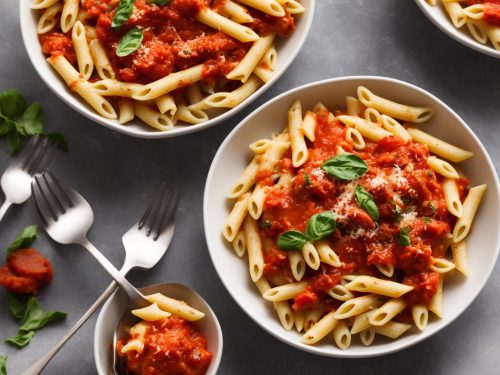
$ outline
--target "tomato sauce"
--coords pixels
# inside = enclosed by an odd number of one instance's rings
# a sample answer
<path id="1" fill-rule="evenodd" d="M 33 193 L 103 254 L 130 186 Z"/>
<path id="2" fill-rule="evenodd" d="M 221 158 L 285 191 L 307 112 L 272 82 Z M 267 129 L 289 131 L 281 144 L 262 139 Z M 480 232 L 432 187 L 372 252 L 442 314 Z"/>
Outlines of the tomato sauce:
<path id="1" fill-rule="evenodd" d="M 183 319 L 174 316 L 154 322 L 143 322 L 146 327 L 144 346 L 142 352 L 128 351 L 125 355 L 120 351 L 127 342 L 123 340 L 118 341 L 116 347 L 118 355 L 127 357 L 127 367 L 131 374 L 142 375 L 201 375 L 206 373 L 212 358 L 212 354 L 208 352 L 206 340 L 202 334 L 195 328 L 193 324 Z"/>
<path id="2" fill-rule="evenodd" d="M 13 293 L 28 294 L 37 294 L 40 288 L 51 282 L 53 275 L 52 264 L 48 259 L 36 250 L 31 248 L 26 248 L 15 251 L 7 257 L 7 261 L 5 265 L 0 268 L 0 284 Z"/>
<path id="3" fill-rule="evenodd" d="M 49 32 L 51 33 L 44 34 L 40 36 L 40 41 L 42 48 L 42 52 L 49 55 L 54 56 L 62 55 L 72 64 L 76 64 L 76 56 L 72 41 L 70 34 L 65 34 L 61 32 Z"/>
<path id="4" fill-rule="evenodd" d="M 487 23 L 496 26 L 500 26 L 500 0 L 469 0 L 469 5 L 479 4 L 480 3 L 484 4 L 484 14 L 482 19 Z"/>
<path id="5" fill-rule="evenodd" d="M 281 269 L 290 268 L 286 265 L 287 252 L 279 249 L 276 244 L 277 239 L 283 232 L 293 229 L 304 232 L 309 218 L 313 215 L 326 211 L 336 212 L 337 229 L 326 240 L 342 261 L 342 266 L 337 268 L 322 263 L 316 272 L 308 267 L 303 280 L 307 282 L 306 291 L 296 297 L 292 307 L 296 310 L 308 309 L 326 303 L 334 306 L 336 302 L 325 294 L 340 281 L 341 276 L 353 273 L 370 275 L 385 278 L 374 265 L 393 265 L 396 270 L 392 280 L 414 286 L 414 290 L 406 296 L 409 303 L 427 303 L 437 290 L 439 279 L 436 273 L 430 271 L 432 257 L 442 257 L 447 248 L 446 243 L 455 220 L 448 212 L 442 186 L 442 178 L 429 168 L 426 162 L 429 152 L 426 145 L 409 142 L 397 137 L 386 137 L 377 143 L 368 141 L 365 150 L 356 151 L 345 137 L 346 127 L 337 120 L 330 119 L 328 112 L 323 110 L 315 113 L 317 122 L 315 143 L 307 141 L 309 152 L 309 160 L 298 169 L 292 169 L 294 177 L 290 186 L 268 186 L 263 213 L 260 220 L 267 224 L 259 229 L 263 240 L 266 277 L 274 276 Z M 354 181 L 342 181 L 329 176 L 320 166 L 327 160 L 335 156 L 340 152 L 348 152 L 360 156 L 368 166 L 366 174 Z M 357 204 L 354 194 L 355 185 L 361 185 L 371 194 L 379 210 L 379 221 L 375 220 Z M 462 200 L 467 193 L 468 182 L 464 177 L 456 180 Z M 399 243 L 401 230 L 408 230 L 410 245 L 405 247 Z M 290 150 L 284 160 L 291 159 Z M 289 168 L 289 163 L 281 163 Z"/>

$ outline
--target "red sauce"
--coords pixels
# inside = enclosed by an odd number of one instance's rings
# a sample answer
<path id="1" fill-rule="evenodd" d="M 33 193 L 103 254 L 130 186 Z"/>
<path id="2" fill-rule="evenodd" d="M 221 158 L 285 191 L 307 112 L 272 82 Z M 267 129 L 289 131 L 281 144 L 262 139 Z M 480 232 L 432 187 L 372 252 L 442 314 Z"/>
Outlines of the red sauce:
<path id="1" fill-rule="evenodd" d="M 428 302 L 437 289 L 439 278 L 430 269 L 431 257 L 441 257 L 446 249 L 445 243 L 456 220 L 448 213 L 441 183 L 442 178 L 429 168 L 426 162 L 429 152 L 427 146 L 413 142 L 406 143 L 399 137 L 387 137 L 376 143 L 368 141 L 364 151 L 356 151 L 345 138 L 346 127 L 336 120 L 329 120 L 327 111 L 316 112 L 317 123 L 315 143 L 308 142 L 309 156 L 308 162 L 292 172 L 295 177 L 290 187 L 274 185 L 268 188 L 263 213 L 260 220 L 267 223 L 260 231 L 264 246 L 266 277 L 276 277 L 276 273 L 290 267 L 286 265 L 287 253 L 277 248 L 276 241 L 283 232 L 294 229 L 304 232 L 308 220 L 312 215 L 326 211 L 334 211 L 337 215 L 337 229 L 327 240 L 344 264 L 337 269 L 322 263 L 317 272 L 308 267 L 303 281 L 307 282 L 306 291 L 295 298 L 293 309 L 298 310 L 316 307 L 320 304 L 331 304 L 331 298 L 325 294 L 339 282 L 342 275 L 356 273 L 385 278 L 374 265 L 393 265 L 396 269 L 393 280 L 406 283 L 416 288 L 407 297 L 408 303 Z M 358 155 L 368 166 L 367 174 L 353 181 L 343 181 L 332 178 L 321 168 L 323 162 L 337 155 L 339 145 L 344 151 Z M 381 215 L 377 223 L 357 203 L 353 195 L 355 185 L 361 185 L 372 195 Z M 409 227 L 410 246 L 399 245 L 400 231 Z M 460 195 L 463 200 L 467 192 L 468 181 L 462 178 L 457 180 Z M 285 161 L 291 156 L 285 154 Z"/>
<path id="2" fill-rule="evenodd" d="M 480 3 L 484 4 L 484 14 L 482 19 L 487 23 L 493 25 L 500 26 L 500 0 L 469 0 L 469 5 L 477 4 Z"/>
<path id="3" fill-rule="evenodd" d="M 43 53 L 53 56 L 63 55 L 71 64 L 75 64 L 76 60 L 76 56 L 72 41 L 70 34 L 64 34 L 60 32 L 49 32 L 51 33 L 44 34 L 40 36 L 40 41 L 42 48 Z"/>
<path id="4" fill-rule="evenodd" d="M 52 281 L 53 273 L 51 262 L 44 256 L 36 250 L 31 248 L 17 250 L 8 256 L 6 264 L 0 268 L 0 284 L 13 293 L 28 294 L 37 294 L 40 288 Z"/>
<path id="5" fill-rule="evenodd" d="M 126 343 L 122 340 L 118 341 L 116 348 L 118 355 L 127 357 L 127 366 L 130 373 L 138 375 L 200 375 L 205 374 L 212 359 L 212 354 L 208 352 L 206 340 L 202 334 L 195 328 L 193 324 L 183 319 L 174 316 L 154 322 L 142 322 L 147 326 L 143 350 L 139 353 L 132 350 L 122 355 L 121 350 Z M 138 337 L 130 337 L 133 339 Z"/>

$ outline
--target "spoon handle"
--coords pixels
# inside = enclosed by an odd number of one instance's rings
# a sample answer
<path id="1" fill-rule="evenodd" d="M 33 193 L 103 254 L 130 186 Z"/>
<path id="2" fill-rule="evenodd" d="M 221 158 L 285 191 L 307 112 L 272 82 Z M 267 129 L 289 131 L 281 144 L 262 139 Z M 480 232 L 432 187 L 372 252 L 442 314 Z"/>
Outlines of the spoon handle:
<path id="1" fill-rule="evenodd" d="M 12 203 L 6 200 L 1 206 L 0 209 L 0 221 L 2 220 L 9 207 L 13 204 Z"/>
<path id="2" fill-rule="evenodd" d="M 112 277 L 116 281 L 126 294 L 129 299 L 130 303 L 138 307 L 140 306 L 145 307 L 148 303 L 143 294 L 132 285 L 128 281 L 112 263 L 91 243 L 87 240 L 81 242 L 82 247 L 83 246 L 92 254 L 101 265 Z"/>
<path id="3" fill-rule="evenodd" d="M 62 347 L 81 327 L 109 297 L 118 287 L 117 283 L 114 280 L 86 312 L 73 326 L 54 346 L 30 367 L 21 374 L 24 375 L 39 375 L 55 355 Z"/>

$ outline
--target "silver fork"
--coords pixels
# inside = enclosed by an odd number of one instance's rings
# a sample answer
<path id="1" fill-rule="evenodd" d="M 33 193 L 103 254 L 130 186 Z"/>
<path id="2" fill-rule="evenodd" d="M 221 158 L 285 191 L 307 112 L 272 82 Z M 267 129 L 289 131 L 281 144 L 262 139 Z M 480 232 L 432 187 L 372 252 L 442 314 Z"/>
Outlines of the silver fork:
<path id="1" fill-rule="evenodd" d="M 125 261 L 120 271 L 121 275 L 126 275 L 130 270 L 136 267 L 144 269 L 152 268 L 162 257 L 170 243 L 174 232 L 175 214 L 179 200 L 179 196 L 177 192 L 163 185 L 148 206 L 138 222 L 123 235 L 122 241 L 126 251 Z M 117 288 L 119 288 L 114 280 L 96 301 L 80 319 L 53 348 L 22 374 L 24 375 L 34 375 L 40 373 L 59 350 Z M 33 185 L 34 197 L 42 222 L 46 223 L 46 216 L 41 211 L 39 204 L 41 198 L 43 203 L 45 198 L 40 195 L 43 191 L 37 187 L 42 182 L 43 175 L 34 180 Z M 57 181 L 50 171 L 46 171 L 48 178 Z M 62 189 L 69 190 L 65 187 L 59 182 Z M 53 238 L 52 234 L 48 232 Z"/>
<path id="2" fill-rule="evenodd" d="M 5 201 L 0 208 L 0 222 L 8 209 L 13 204 L 20 204 L 26 201 L 31 195 L 31 182 L 34 174 L 39 173 L 46 169 L 54 157 L 55 151 L 55 143 L 46 137 L 33 136 L 25 145 L 19 155 L 14 158 L 1 177 L 0 184 L 5 196 Z"/>

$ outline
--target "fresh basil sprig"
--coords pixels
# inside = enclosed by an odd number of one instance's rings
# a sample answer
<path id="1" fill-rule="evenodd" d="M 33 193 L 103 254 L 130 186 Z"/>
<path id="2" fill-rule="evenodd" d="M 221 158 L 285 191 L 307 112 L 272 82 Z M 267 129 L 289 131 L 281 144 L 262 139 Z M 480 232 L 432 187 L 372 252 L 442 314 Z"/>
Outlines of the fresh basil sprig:
<path id="1" fill-rule="evenodd" d="M 149 1 L 151 4 L 158 5 L 165 5 L 171 2 L 171 0 L 151 0 Z"/>
<path id="2" fill-rule="evenodd" d="M 305 181 L 305 186 L 306 188 L 310 186 L 311 183 L 309 175 L 307 173 L 303 172 L 303 176 Z"/>
<path id="3" fill-rule="evenodd" d="M 143 30 L 135 28 L 127 32 L 121 39 L 118 44 L 116 52 L 117 56 L 123 57 L 128 55 L 140 48 L 143 38 Z"/>
<path id="4" fill-rule="evenodd" d="M 117 28 L 125 24 L 132 14 L 135 1 L 136 0 L 120 0 L 120 2 L 113 18 L 111 27 L 113 28 Z"/>
<path id="5" fill-rule="evenodd" d="M 10 310 L 15 319 L 22 323 L 16 335 L 7 338 L 5 342 L 21 348 L 27 345 L 33 337 L 36 331 L 42 328 L 51 322 L 63 319 L 68 315 L 66 313 L 58 311 L 46 311 L 42 309 L 36 297 L 30 297 L 27 302 L 25 308 L 22 304 L 13 294 L 7 300 Z"/>
<path id="6" fill-rule="evenodd" d="M 44 133 L 44 124 L 42 108 L 39 103 L 34 103 L 28 106 L 25 98 L 16 90 L 11 89 L 0 92 L 0 136 L 6 136 L 8 146 L 12 154 L 16 154 L 19 150 L 22 143 L 22 139 L 29 136 L 38 135 L 46 136 L 54 140 L 59 149 L 67 151 L 67 142 L 64 136 L 58 133 Z"/>
<path id="7" fill-rule="evenodd" d="M 358 178 L 362 176 L 367 172 L 368 168 L 365 162 L 359 156 L 352 154 L 345 153 L 336 156 L 327 160 L 323 163 L 322 168 L 325 172 L 331 176 L 341 180 L 353 180 Z"/>
<path id="8" fill-rule="evenodd" d="M 7 375 L 6 363 L 7 361 L 7 356 L 0 356 L 0 375 Z"/>
<path id="9" fill-rule="evenodd" d="M 336 228 L 336 216 L 334 212 L 328 211 L 324 211 L 324 212 L 311 216 L 308 221 L 305 235 L 304 233 L 296 230 L 290 230 L 280 235 L 277 241 L 278 247 L 283 250 L 301 250 L 305 243 L 317 241 L 322 239 L 334 232 Z"/>
<path id="10" fill-rule="evenodd" d="M 367 212 L 372 219 L 378 221 L 379 217 L 379 211 L 377 206 L 374 200 L 372 195 L 361 185 L 357 185 L 354 191 L 357 203 L 361 208 Z"/>
<path id="11" fill-rule="evenodd" d="M 410 229 L 409 227 L 405 227 L 405 228 L 400 229 L 399 238 L 399 244 L 402 246 L 410 246 L 411 244 L 410 238 L 409 235 Z"/>
<path id="12" fill-rule="evenodd" d="M 15 240 L 11 243 L 7 249 L 7 255 L 11 254 L 15 251 L 21 248 L 25 248 L 31 245 L 37 238 L 37 225 L 32 225 L 23 229 L 18 235 Z"/>

